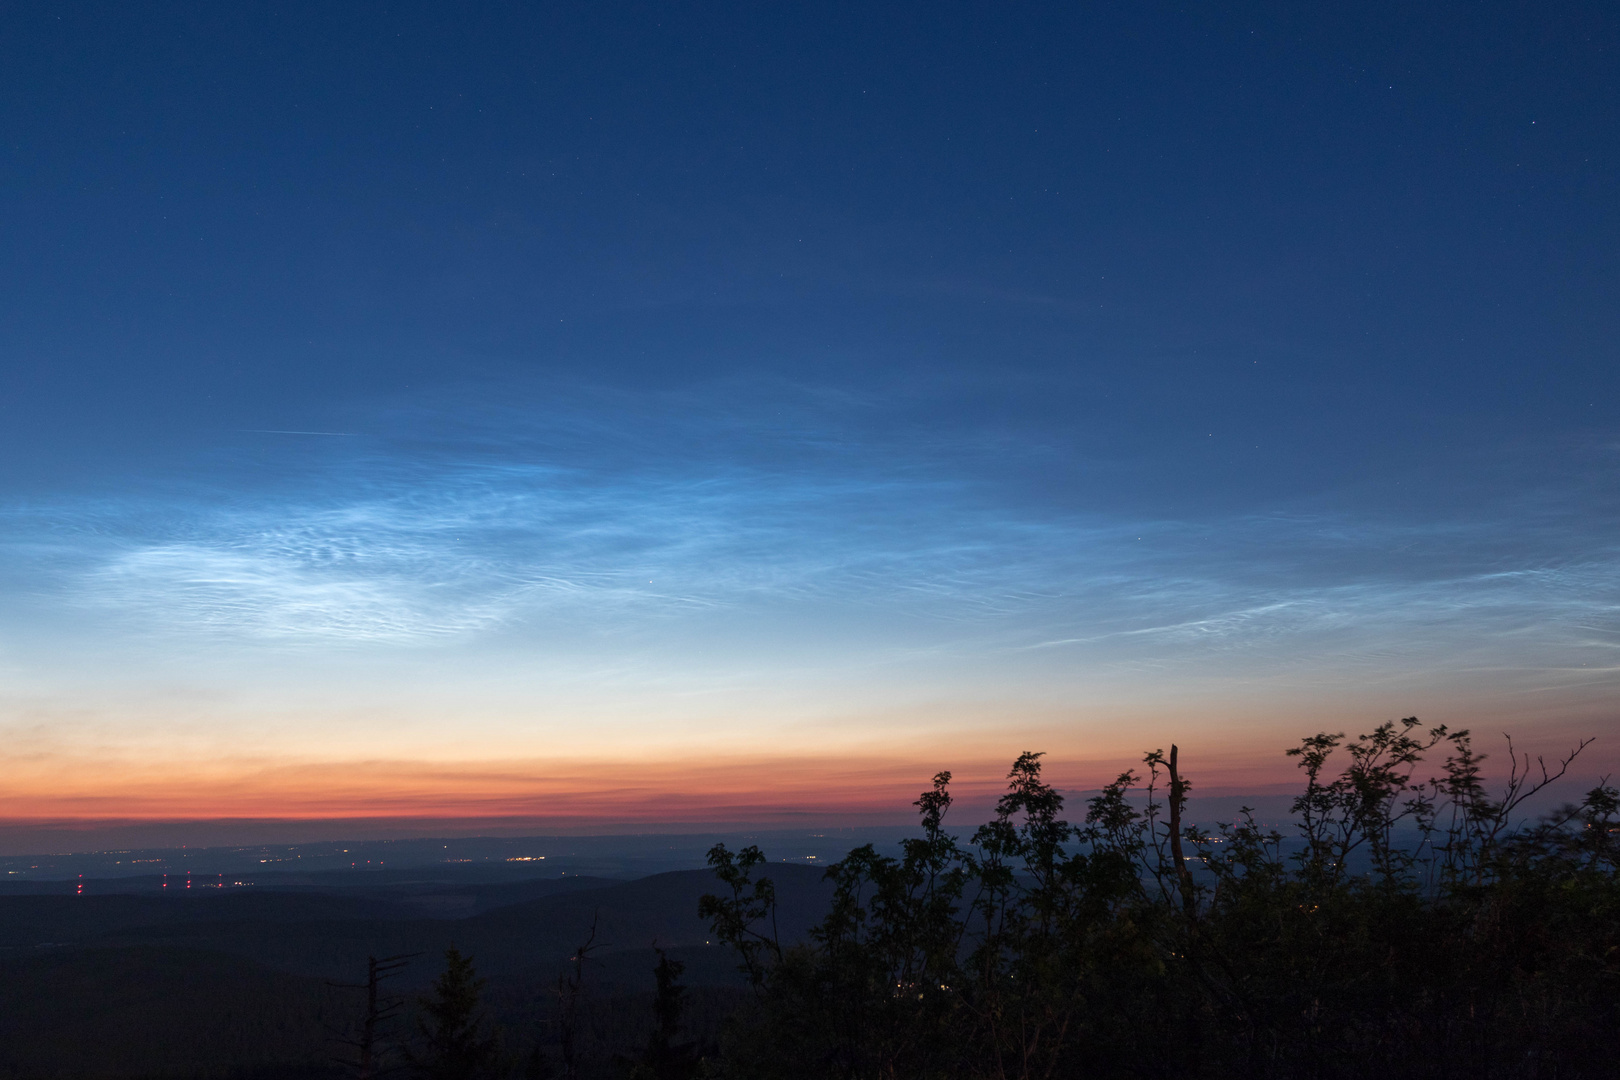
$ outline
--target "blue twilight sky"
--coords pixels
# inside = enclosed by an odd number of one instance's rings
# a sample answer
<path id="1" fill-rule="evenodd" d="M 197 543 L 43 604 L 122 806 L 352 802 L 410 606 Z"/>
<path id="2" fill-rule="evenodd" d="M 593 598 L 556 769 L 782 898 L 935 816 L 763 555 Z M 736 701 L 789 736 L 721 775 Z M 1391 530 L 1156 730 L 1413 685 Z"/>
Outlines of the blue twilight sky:
<path id="1" fill-rule="evenodd" d="M 285 772 L 364 761 L 436 769 L 435 798 L 487 785 L 487 763 L 519 761 L 542 786 L 555 762 L 769 761 L 813 779 L 841 761 L 973 768 L 1040 745 L 1077 784 L 1138 748 L 1178 739 L 1247 784 L 1275 778 L 1274 749 L 1303 733 L 1409 715 L 1522 733 L 1556 751 L 1571 734 L 1613 734 L 1620 675 L 1620 198 L 1620 13 L 1609 4 L 930 4 L 49 4 L 0 13 L 0 719 L 18 780 L 0 814 L 314 813 Z M 202 777 L 215 795 L 165 809 L 151 792 Z M 234 784 L 258 801 L 207 803 Z"/>

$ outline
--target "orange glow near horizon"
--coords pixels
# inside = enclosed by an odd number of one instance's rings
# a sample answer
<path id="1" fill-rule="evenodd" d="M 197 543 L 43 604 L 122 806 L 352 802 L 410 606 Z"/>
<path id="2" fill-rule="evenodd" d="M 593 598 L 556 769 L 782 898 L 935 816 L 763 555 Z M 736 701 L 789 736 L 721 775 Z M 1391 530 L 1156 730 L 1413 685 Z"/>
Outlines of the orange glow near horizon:
<path id="1" fill-rule="evenodd" d="M 911 802 L 941 768 L 953 772 L 952 790 L 964 814 L 986 813 L 1002 790 L 1013 755 L 942 754 L 713 757 L 658 761 L 573 760 L 285 762 L 250 760 L 194 762 L 167 767 L 127 764 L 87 768 L 42 761 L 14 772 L 0 796 L 0 824 L 49 821 L 300 820 L 523 820 L 569 827 L 659 825 L 681 822 L 801 822 L 823 820 L 900 823 L 912 818 Z M 1270 795 L 1295 791 L 1298 771 L 1279 744 L 1271 747 L 1220 745 L 1196 738 L 1182 741 L 1182 762 L 1198 796 Z M 1140 754 L 1088 757 L 1053 752 L 1045 757 L 1046 778 L 1070 795 L 1071 803 L 1130 768 L 1142 772 Z M 1591 754 L 1582 767 L 1603 763 Z"/>
<path id="2" fill-rule="evenodd" d="M 902 819 L 911 816 L 911 802 L 944 764 L 899 758 L 754 758 L 699 762 L 642 763 L 509 761 L 445 765 L 415 762 L 381 762 L 216 766 L 168 770 L 130 768 L 96 773 L 75 784 L 73 774 L 43 769 L 0 792 L 0 820 L 155 820 L 249 818 L 468 818 L 516 817 L 615 823 L 686 821 L 767 821 L 818 817 Z M 960 804 L 990 805 L 1003 787 L 1008 762 L 975 760 L 955 763 L 952 788 Z M 1092 790 L 1135 763 L 1128 760 L 1075 763 L 1049 758 L 1048 778 L 1066 790 Z M 1282 770 L 1246 775 L 1216 767 L 1219 788 L 1265 789 L 1287 779 Z"/>

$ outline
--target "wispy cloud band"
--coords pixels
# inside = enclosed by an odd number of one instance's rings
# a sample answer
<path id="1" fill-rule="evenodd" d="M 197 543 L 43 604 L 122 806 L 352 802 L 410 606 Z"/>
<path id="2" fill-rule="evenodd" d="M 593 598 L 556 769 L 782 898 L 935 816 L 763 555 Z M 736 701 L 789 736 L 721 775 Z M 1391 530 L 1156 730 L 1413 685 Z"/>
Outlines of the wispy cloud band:
<path id="1" fill-rule="evenodd" d="M 860 415 L 870 404 L 841 400 L 764 425 L 758 408 L 552 411 L 486 410 L 437 429 L 413 412 L 392 418 L 399 435 L 351 442 L 249 483 L 227 454 L 201 477 L 143 497 L 66 499 L 5 510 L 6 537 L 27 575 L 8 584 L 91 614 L 100 635 L 187 636 L 242 649 L 421 648 L 541 634 L 599 641 L 604 651 L 649 641 L 690 643 L 744 621 L 757 639 L 746 662 L 759 663 L 772 635 L 819 641 L 819 656 L 887 649 L 898 655 L 947 654 L 976 664 L 1019 655 L 1058 671 L 1091 664 L 1126 673 L 1194 662 L 1226 673 L 1334 665 L 1358 678 L 1428 666 L 1556 669 L 1565 680 L 1613 679 L 1620 636 L 1620 544 L 1560 528 L 1558 501 L 1542 491 L 1537 513 L 1513 515 L 1500 507 L 1406 519 L 1346 508 L 1244 507 L 1173 520 L 1012 493 L 996 480 L 1012 466 L 1038 472 L 1045 449 L 987 438 L 963 452 L 926 431 L 890 433 Z"/>

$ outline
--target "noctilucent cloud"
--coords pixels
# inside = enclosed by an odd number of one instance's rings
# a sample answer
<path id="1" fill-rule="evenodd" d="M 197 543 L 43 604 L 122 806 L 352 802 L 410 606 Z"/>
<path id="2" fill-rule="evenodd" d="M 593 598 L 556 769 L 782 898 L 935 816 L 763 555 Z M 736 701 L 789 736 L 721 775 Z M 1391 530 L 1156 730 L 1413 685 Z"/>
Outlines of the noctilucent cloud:
<path id="1" fill-rule="evenodd" d="M 1619 17 L 1609 5 L 962 5 L 56 5 L 0 16 L 0 721 L 3 819 L 476 818 L 595 825 L 836 818 L 893 812 L 941 767 L 988 791 L 1019 750 L 1044 749 L 1060 783 L 1091 787 L 1149 748 L 1177 741 L 1204 790 L 1267 791 L 1291 778 L 1281 749 L 1301 736 L 1414 714 L 1553 754 L 1592 734 L 1594 768 L 1620 762 L 1620 380 Z"/>

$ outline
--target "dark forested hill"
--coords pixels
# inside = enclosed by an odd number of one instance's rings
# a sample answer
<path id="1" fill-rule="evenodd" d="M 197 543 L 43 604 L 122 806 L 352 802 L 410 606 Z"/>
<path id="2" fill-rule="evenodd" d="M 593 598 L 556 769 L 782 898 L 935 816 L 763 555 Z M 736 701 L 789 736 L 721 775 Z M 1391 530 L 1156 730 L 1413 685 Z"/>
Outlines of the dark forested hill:
<path id="1" fill-rule="evenodd" d="M 686 983 L 701 989 L 737 985 L 736 957 L 710 938 L 697 910 L 700 895 L 721 889 L 711 871 L 670 872 L 633 881 L 569 878 L 415 889 L 409 882 L 324 892 L 243 891 L 178 895 L 0 895 L 0 1078 L 324 1075 L 337 1048 L 334 1035 L 357 1017 L 361 995 L 327 984 L 363 980 L 368 956 L 419 954 L 393 986 L 402 993 L 417 993 L 437 976 L 449 945 L 471 955 L 489 983 L 490 1010 L 512 1029 L 531 1027 L 555 1004 L 555 984 L 569 956 L 596 931 L 585 979 L 597 1028 L 626 1027 L 621 1041 L 639 1039 L 657 944 L 687 964 Z M 801 938 L 825 910 L 830 893 L 818 869 L 784 863 L 771 868 L 778 883 L 780 932 L 785 940 Z"/>
<path id="2" fill-rule="evenodd" d="M 299 1077 L 327 1075 L 334 1048 L 329 1032 L 345 1021 L 353 1003 L 318 979 L 273 972 L 238 957 L 193 949 L 142 946 L 123 948 L 54 948 L 11 957 L 0 979 L 0 1077 L 90 1080 L 136 1077 L 227 1076 Z"/>

